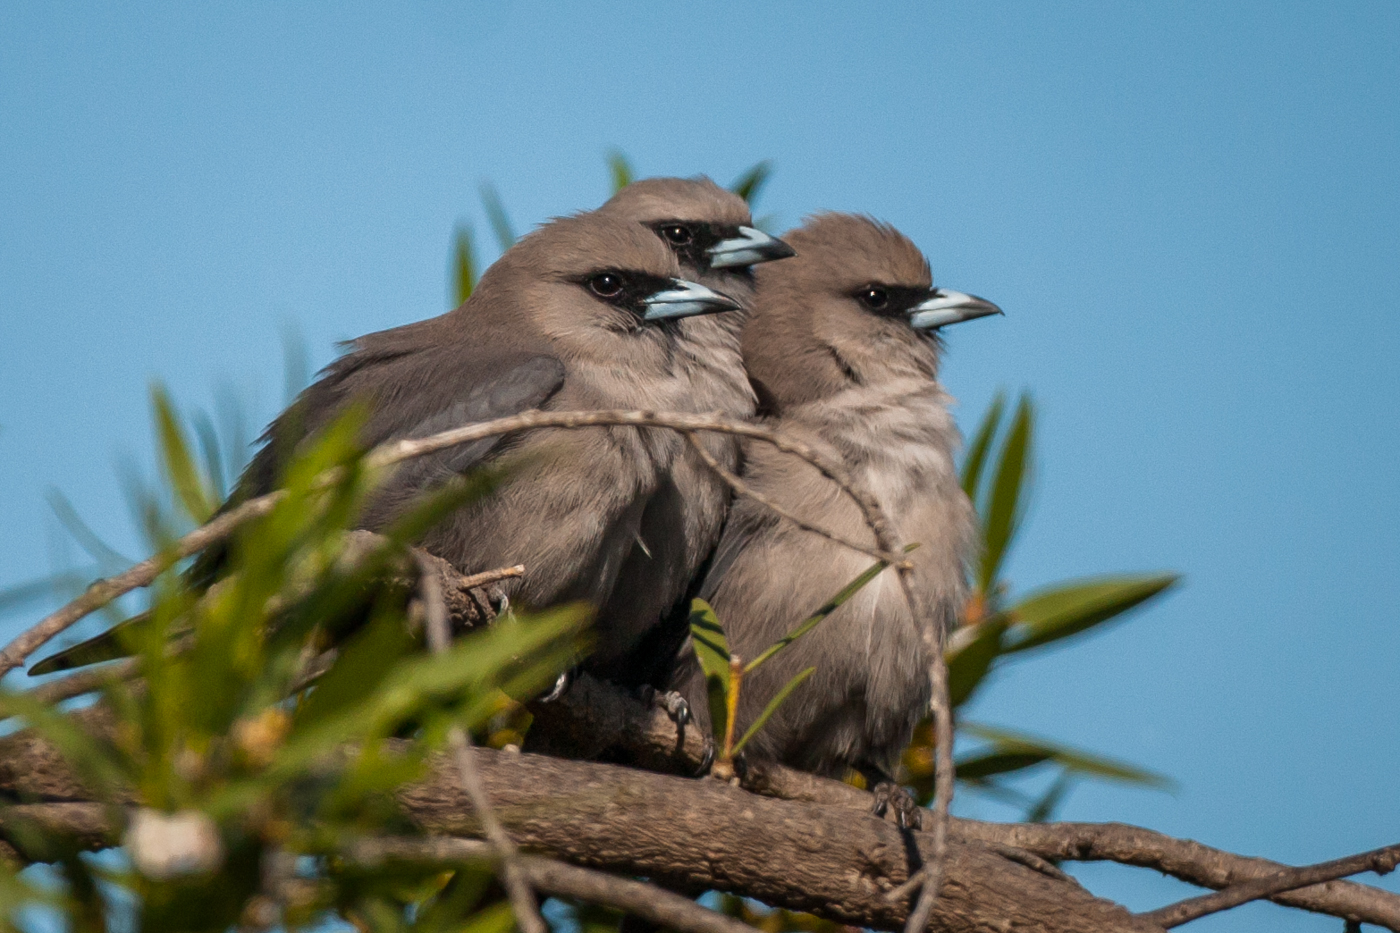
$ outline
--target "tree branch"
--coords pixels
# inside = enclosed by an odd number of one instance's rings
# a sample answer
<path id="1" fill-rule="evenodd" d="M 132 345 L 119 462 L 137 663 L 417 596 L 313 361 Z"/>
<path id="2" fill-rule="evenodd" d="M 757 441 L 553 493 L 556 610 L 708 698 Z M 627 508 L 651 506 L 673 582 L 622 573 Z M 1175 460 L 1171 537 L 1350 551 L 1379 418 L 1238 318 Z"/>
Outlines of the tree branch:
<path id="1" fill-rule="evenodd" d="M 748 925 L 700 906 L 690 899 L 649 884 L 534 856 L 522 856 L 520 860 L 521 871 L 532 886 L 551 895 L 567 897 L 615 908 L 683 933 L 754 933 Z M 479 841 L 448 837 L 372 839 L 356 841 L 346 852 L 347 857 L 368 868 L 388 860 L 431 862 L 479 861 L 494 856 L 491 847 Z"/>

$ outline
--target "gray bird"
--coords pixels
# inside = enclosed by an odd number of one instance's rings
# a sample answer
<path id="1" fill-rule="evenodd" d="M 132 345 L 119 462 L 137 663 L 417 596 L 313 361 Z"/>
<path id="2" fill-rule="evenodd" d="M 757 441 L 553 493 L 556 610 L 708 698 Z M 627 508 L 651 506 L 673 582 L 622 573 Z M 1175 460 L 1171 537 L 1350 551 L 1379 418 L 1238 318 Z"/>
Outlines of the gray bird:
<path id="1" fill-rule="evenodd" d="M 999 312 L 991 302 L 933 286 L 928 263 L 915 246 L 895 229 L 858 216 L 830 212 L 785 235 L 797 258 L 756 271 L 757 290 L 742 340 L 744 360 L 766 423 L 844 462 L 854 479 L 877 498 L 902 542 L 914 543 L 912 581 L 935 617 L 914 619 L 892 570 L 885 571 L 812 631 L 744 679 L 737 719 L 739 735 L 787 681 L 808 666 L 817 668 L 748 745 L 744 754 L 833 777 L 857 768 L 873 785 L 888 781 L 930 699 L 929 663 L 921 626 L 951 626 L 967 597 L 966 568 L 975 551 L 974 510 L 960 487 L 952 458 L 960 440 L 938 375 L 941 326 Z M 787 633 L 872 562 L 870 557 L 793 525 L 750 498 L 735 501 L 700 594 L 712 604 L 734 652 L 749 660 Z M 745 443 L 744 480 L 765 497 L 834 534 L 872 546 L 876 544 L 855 505 L 810 465 L 760 442 Z M 702 720 L 708 719 L 703 677 L 687 645 L 671 682 Z"/>
<path id="2" fill-rule="evenodd" d="M 594 212 L 555 220 L 523 238 L 486 271 L 469 301 L 445 315 L 357 338 L 270 428 L 240 484 L 240 498 L 266 492 L 275 486 L 283 454 L 356 401 L 369 411 L 360 439 L 367 447 L 535 409 L 555 410 L 637 409 L 695 411 L 710 376 L 705 356 L 677 326 L 691 316 L 738 310 L 739 303 L 703 285 L 682 279 L 676 256 L 655 233 L 641 225 Z M 634 573 L 629 585 L 663 589 L 673 601 L 685 586 L 688 570 L 680 527 L 646 522 L 656 503 L 674 495 L 670 474 L 685 445 L 681 436 L 665 429 L 612 428 L 541 429 L 460 446 L 404 464 L 361 516 L 361 528 L 381 530 L 415 497 L 454 476 L 510 456 L 522 464 L 490 496 L 456 511 L 433 527 L 420 544 L 466 573 L 524 563 L 526 576 L 504 585 L 511 600 L 531 609 L 579 599 L 602 609 L 596 620 L 596 652 L 586 667 L 609 666 L 628 653 L 656 620 L 607 612 L 614 587 L 640 537 L 650 536 L 648 573 Z"/>
<path id="3" fill-rule="evenodd" d="M 640 522 L 638 540 L 620 572 L 612 596 L 600 615 L 630 630 L 648 629 L 651 636 L 632 653 L 592 665 L 596 673 L 620 684 L 633 687 L 652 686 L 666 668 L 685 635 L 684 615 L 671 612 L 674 603 L 688 604 L 687 585 L 695 578 L 717 543 L 730 499 L 730 488 L 688 447 L 672 465 L 669 478 L 649 502 Z M 668 245 L 678 258 L 682 275 L 737 300 L 745 308 L 753 297 L 753 265 L 793 256 L 791 246 L 753 227 L 749 207 L 743 199 L 706 178 L 647 178 L 624 187 L 597 211 L 601 215 L 642 224 Z M 755 397 L 743 365 L 740 343 L 743 310 L 737 313 L 688 318 L 677 323 L 679 352 L 693 358 L 692 392 L 679 410 L 718 413 L 745 420 L 755 413 Z M 739 443 L 733 436 L 709 432 L 698 437 L 710 455 L 732 472 L 738 467 Z M 682 547 L 680 555 L 664 552 L 670 547 Z M 671 620 L 669 626 L 655 626 L 662 617 Z"/>

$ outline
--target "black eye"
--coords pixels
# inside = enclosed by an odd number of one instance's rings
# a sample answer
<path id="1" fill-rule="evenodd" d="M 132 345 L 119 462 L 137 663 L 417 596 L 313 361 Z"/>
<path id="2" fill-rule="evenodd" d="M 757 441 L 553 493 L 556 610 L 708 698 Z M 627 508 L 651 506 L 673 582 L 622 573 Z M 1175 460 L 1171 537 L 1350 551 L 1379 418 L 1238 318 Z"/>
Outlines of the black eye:
<path id="1" fill-rule="evenodd" d="M 889 294 L 886 289 L 878 286 L 871 285 L 860 289 L 857 293 L 858 300 L 866 307 L 872 310 L 882 310 L 889 304 Z"/>
<path id="2" fill-rule="evenodd" d="M 690 243 L 693 237 L 690 229 L 687 226 L 676 224 L 664 226 L 661 231 L 663 236 L 673 245 L 685 245 Z"/>
<path id="3" fill-rule="evenodd" d="M 614 273 L 600 273 L 588 278 L 587 283 L 588 287 L 595 295 L 607 299 L 615 298 L 622 293 L 624 285 L 621 277 Z"/>

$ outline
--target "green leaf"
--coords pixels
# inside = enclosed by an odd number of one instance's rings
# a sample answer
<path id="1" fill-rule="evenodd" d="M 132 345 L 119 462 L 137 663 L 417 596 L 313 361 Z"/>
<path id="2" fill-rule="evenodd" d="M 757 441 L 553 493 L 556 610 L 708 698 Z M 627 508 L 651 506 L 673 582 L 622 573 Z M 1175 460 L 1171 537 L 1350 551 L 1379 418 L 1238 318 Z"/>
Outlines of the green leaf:
<path id="1" fill-rule="evenodd" d="M 948 668 L 950 702 L 955 709 L 966 703 L 989 672 L 995 659 L 1002 653 L 1002 637 L 1010 621 L 1006 614 L 997 614 L 970 628 L 959 629 L 952 633 L 949 650 L 945 652 Z"/>
<path id="2" fill-rule="evenodd" d="M 792 678 L 770 701 L 758 717 L 734 746 L 734 753 L 737 754 L 752 737 L 761 729 L 787 698 L 799 685 L 815 672 L 816 667 L 809 667 Z"/>
<path id="3" fill-rule="evenodd" d="M 208 493 L 190 452 L 189 445 L 167 394 L 161 386 L 155 385 L 151 390 L 157 433 L 160 443 L 164 467 L 182 506 L 191 519 L 201 524 L 207 520 L 216 507 Z"/>
<path id="4" fill-rule="evenodd" d="M 999 758 L 1008 762 L 1015 756 L 1022 756 L 1027 760 L 1037 759 L 1021 768 L 1045 761 L 1053 761 L 1074 772 L 1130 784 L 1170 789 L 1175 782 L 1163 775 L 1127 763 L 1024 734 L 964 721 L 958 725 L 962 732 L 992 743 L 990 751 L 970 760 Z M 986 771 L 985 774 L 1002 773 L 1013 768 L 1003 768 L 999 771 Z M 959 777 L 963 777 L 961 761 L 958 765 Z"/>
<path id="5" fill-rule="evenodd" d="M 458 307 L 470 297 L 475 286 L 477 278 L 471 227 L 461 222 L 454 231 L 452 271 L 452 287 L 453 307 Z"/>
<path id="6" fill-rule="evenodd" d="M 1032 823 L 1042 823 L 1048 821 L 1073 785 L 1074 772 L 1065 768 L 1057 777 L 1044 794 L 1029 807 L 1023 817 L 1023 822 Z"/>
<path id="7" fill-rule="evenodd" d="M 1003 653 L 1012 653 L 1040 646 L 1077 634 L 1118 616 L 1173 586 L 1180 578 L 1174 574 L 1109 577 L 1076 581 L 1031 595 L 1014 607 L 1012 614 L 1017 623 L 1011 628 Z"/>
<path id="8" fill-rule="evenodd" d="M 975 755 L 959 759 L 955 762 L 956 775 L 959 780 L 970 781 L 978 781 L 995 775 L 1023 770 L 1045 762 L 1052 757 L 1051 752 L 1038 751 L 997 751 Z"/>
<path id="9" fill-rule="evenodd" d="M 744 173 L 730 186 L 730 190 L 751 205 L 755 203 L 772 172 L 772 163 L 768 160 L 763 160 L 754 165 Z"/>
<path id="10" fill-rule="evenodd" d="M 878 561 L 851 581 L 825 603 L 812 615 L 780 640 L 771 645 L 744 667 L 746 673 L 751 672 L 787 646 L 808 632 L 848 600 L 890 565 L 884 561 Z M 905 553 L 912 551 L 918 544 L 910 544 L 903 549 Z"/>
<path id="11" fill-rule="evenodd" d="M 483 182 L 480 188 L 480 196 L 490 224 L 502 253 L 510 249 L 516 241 L 516 236 L 497 191 L 490 182 Z"/>
<path id="12" fill-rule="evenodd" d="M 1005 394 L 998 391 L 982 420 L 970 446 L 963 464 L 961 481 L 962 487 L 972 502 L 978 503 L 980 480 L 990 446 L 1000 424 L 1005 405 Z"/>
<path id="13" fill-rule="evenodd" d="M 634 181 L 634 171 L 628 159 L 620 150 L 614 149 L 607 154 L 607 161 L 611 177 L 613 193 L 617 192 Z"/>
<path id="14" fill-rule="evenodd" d="M 698 598 L 692 601 L 689 622 L 692 646 L 706 679 L 707 701 L 710 713 L 712 732 L 717 742 L 722 742 L 728 717 L 726 700 L 729 689 L 729 670 L 730 654 L 726 636 L 714 610 L 706 601 Z"/>
<path id="15" fill-rule="evenodd" d="M 69 500 L 57 488 L 51 488 L 46 492 L 45 497 L 51 509 L 59 521 L 84 551 L 107 573 L 129 567 L 135 562 L 118 552 L 104 541 L 84 522 Z"/>
<path id="16" fill-rule="evenodd" d="M 1029 396 L 1023 395 L 1018 403 L 1009 433 L 1003 446 L 985 514 L 983 527 L 984 551 L 978 589 L 988 594 L 997 578 L 1002 562 L 1013 540 L 1023 513 L 1023 494 L 1032 441 L 1034 411 Z"/>
<path id="17" fill-rule="evenodd" d="M 224 466 L 225 462 L 217 432 L 208 414 L 203 411 L 197 411 L 192 418 L 193 425 L 204 465 L 205 473 L 209 478 L 214 496 L 221 500 L 226 499 L 229 493 Z"/>

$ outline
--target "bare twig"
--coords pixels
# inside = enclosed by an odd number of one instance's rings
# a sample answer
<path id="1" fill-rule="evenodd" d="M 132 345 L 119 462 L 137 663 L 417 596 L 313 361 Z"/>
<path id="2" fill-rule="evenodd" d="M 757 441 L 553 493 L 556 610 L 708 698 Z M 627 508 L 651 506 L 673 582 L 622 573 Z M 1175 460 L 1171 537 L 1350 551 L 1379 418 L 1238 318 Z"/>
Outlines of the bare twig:
<path id="1" fill-rule="evenodd" d="M 253 518 L 268 514 L 286 492 L 276 492 L 250 500 L 222 514 L 174 543 L 171 547 L 136 564 L 119 574 L 91 583 L 82 595 L 43 619 L 11 641 L 0 654 L 0 678 L 22 664 L 26 658 L 46 642 L 89 614 L 128 592 L 148 585 L 177 562 L 227 538 L 236 528 Z"/>
<path id="2" fill-rule="evenodd" d="M 491 847 L 500 861 L 500 875 L 510 900 L 517 924 L 523 933 L 548 933 L 528 881 L 523 872 L 517 850 L 495 814 L 474 764 L 470 739 L 461 727 L 454 724 L 448 731 L 447 738 L 463 789 L 480 819 Z M 449 649 L 450 635 L 442 587 L 435 568 L 415 551 L 420 569 L 420 583 L 426 621 L 425 629 L 431 650 L 438 655 Z M 507 572 L 495 580 L 516 574 Z M 485 573 L 477 577 L 489 577 L 492 573 Z"/>
<path id="3" fill-rule="evenodd" d="M 45 683 L 29 692 L 32 697 L 44 703 L 53 704 L 98 690 L 113 682 L 129 680 L 139 673 L 140 659 L 132 657 L 93 669 L 86 669 Z"/>
<path id="4" fill-rule="evenodd" d="M 523 874 L 535 888 L 548 894 L 572 898 L 615 908 L 683 933 L 753 933 L 752 928 L 743 923 L 702 907 L 688 898 L 649 884 L 536 856 L 522 855 L 519 860 Z M 359 840 L 349 846 L 345 853 L 348 858 L 369 867 L 391 860 L 439 862 L 472 861 L 494 858 L 496 854 L 489 843 L 450 837 L 427 838 L 384 838 Z"/>
<path id="5" fill-rule="evenodd" d="M 365 460 L 371 468 L 384 468 L 464 443 L 534 428 L 572 429 L 595 426 L 659 427 L 680 431 L 708 431 L 758 439 L 806 461 L 834 483 L 857 504 L 883 552 L 880 556 L 898 568 L 911 566 L 898 550 L 878 501 L 852 484 L 843 466 L 833 462 L 808 445 L 766 427 L 728 418 L 720 414 L 697 415 L 681 413 L 615 410 L 584 412 L 550 412 L 534 410 L 517 415 L 469 425 L 419 439 L 391 442 L 372 450 Z M 37 648 L 87 615 L 128 592 L 148 585 L 173 564 L 229 537 L 243 523 L 269 513 L 286 494 L 282 489 L 244 502 L 178 540 L 170 548 L 135 565 L 118 575 L 92 583 L 82 596 L 54 612 L 10 642 L 0 654 L 0 677 L 22 664 Z M 326 486 L 342 474 L 338 467 L 321 474 L 318 483 Z"/>
<path id="6" fill-rule="evenodd" d="M 701 444 L 696 433 L 687 431 L 685 436 L 690 445 L 710 470 L 715 473 L 738 495 L 752 499 L 802 529 L 877 560 L 884 560 L 886 555 L 882 551 L 834 534 L 801 518 L 759 492 L 725 467 Z"/>
<path id="7" fill-rule="evenodd" d="M 1143 919 L 1169 928 L 1258 899 L 1368 871 L 1383 875 L 1393 870 L 1400 862 L 1400 843 L 1320 864 L 1281 871 L 1271 876 L 1245 881 L 1211 894 L 1184 900 L 1153 911 L 1140 914 Z"/>

